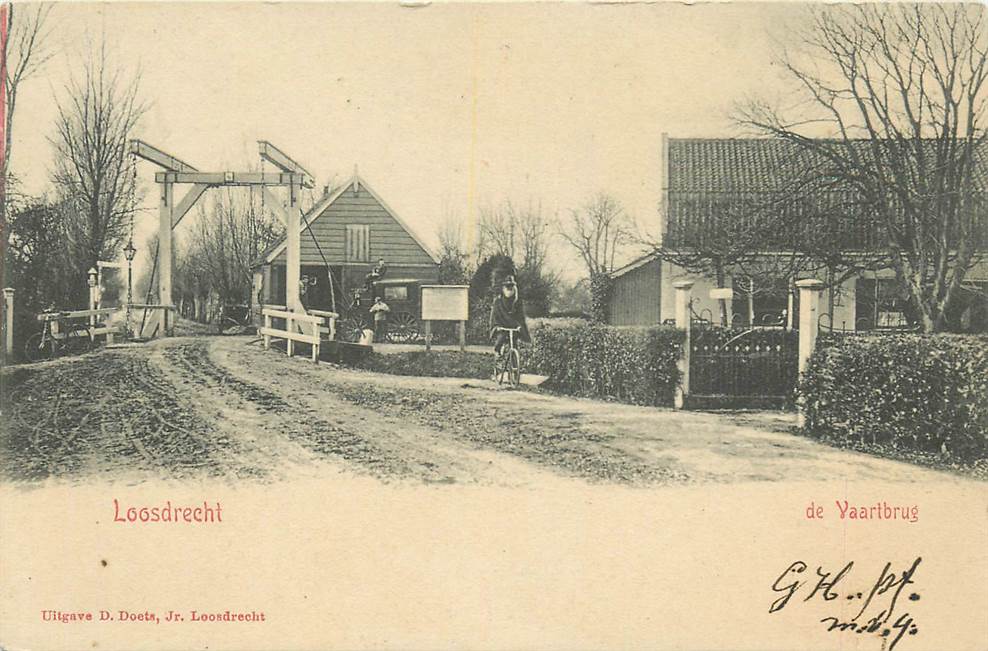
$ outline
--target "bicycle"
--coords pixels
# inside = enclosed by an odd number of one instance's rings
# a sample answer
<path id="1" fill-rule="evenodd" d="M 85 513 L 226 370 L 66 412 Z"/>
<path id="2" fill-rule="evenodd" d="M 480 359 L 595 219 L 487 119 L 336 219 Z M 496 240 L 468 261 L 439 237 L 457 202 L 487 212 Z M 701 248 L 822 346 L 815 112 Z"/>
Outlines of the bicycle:
<path id="1" fill-rule="evenodd" d="M 252 319 L 251 309 L 249 305 L 241 304 L 226 304 L 221 306 L 219 318 L 217 320 L 217 334 L 241 333 L 244 328 L 250 327 Z"/>
<path id="2" fill-rule="evenodd" d="M 42 331 L 30 336 L 26 342 L 24 350 L 26 360 L 31 363 L 50 360 L 63 353 L 85 352 L 94 349 L 96 345 L 96 340 L 88 323 L 66 324 L 66 330 L 57 334 L 53 331 L 52 324 L 68 316 L 68 312 L 45 311 L 44 315 Z"/>
<path id="3" fill-rule="evenodd" d="M 494 331 L 503 331 L 508 333 L 508 346 L 502 348 L 500 353 L 495 353 L 494 370 L 494 377 L 500 386 L 506 379 L 512 387 L 516 387 L 520 383 L 521 369 L 520 353 L 515 343 L 515 337 L 521 328 L 513 328 L 495 327 Z"/>

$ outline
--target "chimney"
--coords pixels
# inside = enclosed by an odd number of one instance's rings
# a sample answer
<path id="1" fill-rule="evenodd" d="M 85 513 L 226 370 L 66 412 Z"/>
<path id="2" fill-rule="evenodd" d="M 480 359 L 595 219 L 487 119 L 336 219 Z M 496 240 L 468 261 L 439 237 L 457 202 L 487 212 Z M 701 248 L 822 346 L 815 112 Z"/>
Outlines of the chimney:
<path id="1" fill-rule="evenodd" d="M 324 198 L 328 196 L 330 188 L 329 185 L 324 185 L 322 194 Z"/>

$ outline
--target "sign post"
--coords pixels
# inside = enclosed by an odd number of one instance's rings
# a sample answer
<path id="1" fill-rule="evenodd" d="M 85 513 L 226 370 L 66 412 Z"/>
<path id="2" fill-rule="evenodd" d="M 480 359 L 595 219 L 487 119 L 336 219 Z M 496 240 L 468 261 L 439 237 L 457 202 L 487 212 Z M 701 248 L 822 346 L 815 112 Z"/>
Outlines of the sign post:
<path id="1" fill-rule="evenodd" d="M 431 353 L 432 321 L 459 321 L 459 339 L 461 352 L 465 352 L 465 324 L 469 316 L 469 286 L 463 285 L 422 285 L 421 290 L 421 316 L 425 326 L 426 351 Z"/>

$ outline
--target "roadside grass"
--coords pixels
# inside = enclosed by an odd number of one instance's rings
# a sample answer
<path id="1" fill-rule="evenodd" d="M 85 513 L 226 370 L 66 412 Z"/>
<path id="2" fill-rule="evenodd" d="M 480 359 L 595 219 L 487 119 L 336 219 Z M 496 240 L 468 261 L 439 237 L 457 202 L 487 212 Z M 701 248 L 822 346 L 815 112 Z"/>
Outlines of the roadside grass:
<path id="1" fill-rule="evenodd" d="M 353 367 L 375 372 L 406 376 L 447 377 L 477 379 L 489 379 L 493 372 L 493 356 L 474 352 L 444 351 L 435 351 L 428 353 L 420 351 L 387 354 L 371 353 L 352 365 Z"/>

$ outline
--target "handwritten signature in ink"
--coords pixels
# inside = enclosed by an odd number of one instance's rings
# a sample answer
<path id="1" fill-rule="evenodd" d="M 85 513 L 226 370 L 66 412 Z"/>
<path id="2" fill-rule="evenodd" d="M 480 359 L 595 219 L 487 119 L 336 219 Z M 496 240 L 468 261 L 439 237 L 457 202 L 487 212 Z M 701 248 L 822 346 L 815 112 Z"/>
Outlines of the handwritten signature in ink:
<path id="1" fill-rule="evenodd" d="M 849 578 L 855 562 L 849 562 L 837 572 L 818 566 L 815 571 L 815 577 L 808 573 L 809 566 L 803 561 L 796 561 L 790 564 L 771 586 L 777 596 L 769 607 L 769 613 L 776 613 L 785 608 L 796 594 L 800 593 L 803 603 L 815 599 L 831 602 L 843 596 L 847 602 L 857 601 L 861 604 L 854 616 L 848 619 L 832 616 L 821 619 L 827 631 L 844 631 L 859 634 L 875 634 L 886 639 L 887 651 L 892 651 L 905 635 L 916 635 L 919 629 L 909 612 L 902 612 L 893 620 L 898 605 L 901 611 L 900 598 L 906 587 L 915 584 L 913 577 L 923 558 L 917 557 L 908 569 L 897 572 L 893 570 L 891 562 L 887 562 L 876 580 L 861 592 L 847 587 L 853 582 Z M 908 601 L 918 601 L 920 596 L 917 592 L 910 590 Z"/>

